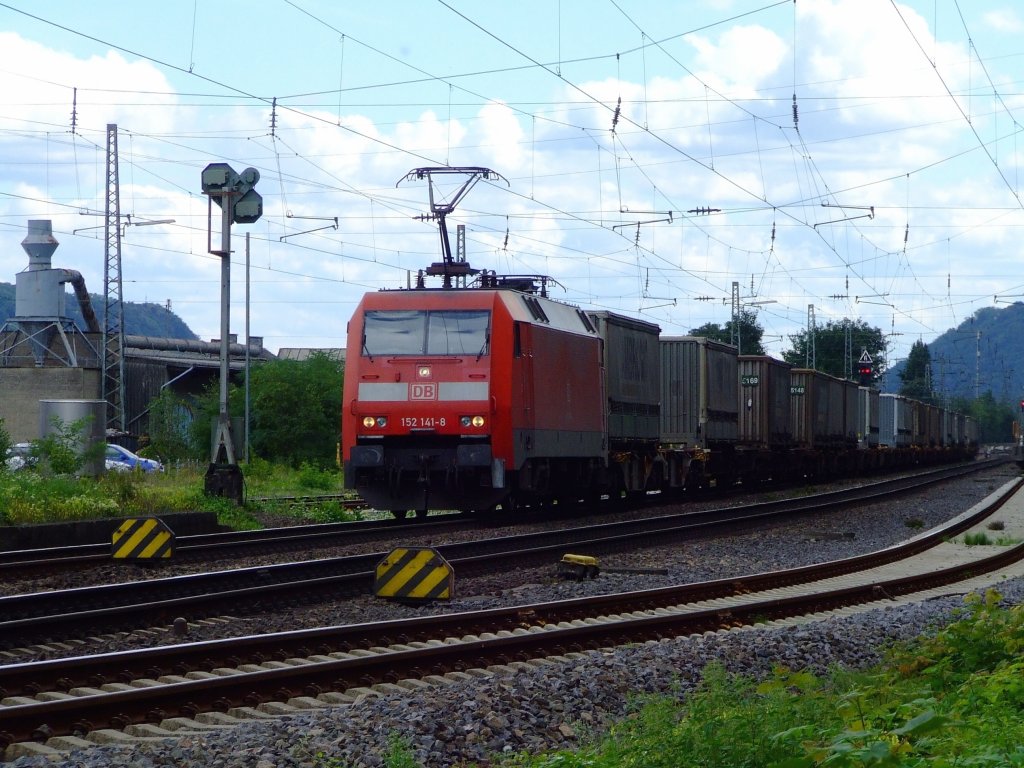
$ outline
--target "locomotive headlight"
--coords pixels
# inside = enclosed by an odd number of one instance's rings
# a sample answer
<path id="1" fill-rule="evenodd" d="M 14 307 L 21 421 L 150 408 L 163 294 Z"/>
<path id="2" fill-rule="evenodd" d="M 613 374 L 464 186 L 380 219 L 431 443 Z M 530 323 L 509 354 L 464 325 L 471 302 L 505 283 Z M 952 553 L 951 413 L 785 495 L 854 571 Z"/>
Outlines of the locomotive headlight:
<path id="1" fill-rule="evenodd" d="M 387 423 L 387 417 L 383 416 L 374 417 L 372 416 L 365 416 L 362 421 L 364 428 L 371 429 L 375 427 L 382 428 L 386 427 Z"/>
<path id="2" fill-rule="evenodd" d="M 483 426 L 485 422 L 484 417 L 478 415 L 476 416 L 462 416 L 460 419 L 460 423 L 463 428 L 476 427 L 478 428 Z"/>
<path id="3" fill-rule="evenodd" d="M 383 416 L 379 416 L 376 420 L 377 427 L 384 428 L 387 424 L 387 418 Z"/>
<path id="4" fill-rule="evenodd" d="M 376 423 L 376 419 L 371 416 L 366 416 L 363 420 L 363 426 L 367 428 L 373 428 Z"/>
<path id="5" fill-rule="evenodd" d="M 473 417 L 472 418 L 472 426 L 477 427 L 482 427 L 485 422 L 484 417 L 478 415 Z"/>
<path id="6" fill-rule="evenodd" d="M 430 378 L 431 374 L 431 368 L 428 366 L 420 366 L 417 371 L 419 378 Z"/>

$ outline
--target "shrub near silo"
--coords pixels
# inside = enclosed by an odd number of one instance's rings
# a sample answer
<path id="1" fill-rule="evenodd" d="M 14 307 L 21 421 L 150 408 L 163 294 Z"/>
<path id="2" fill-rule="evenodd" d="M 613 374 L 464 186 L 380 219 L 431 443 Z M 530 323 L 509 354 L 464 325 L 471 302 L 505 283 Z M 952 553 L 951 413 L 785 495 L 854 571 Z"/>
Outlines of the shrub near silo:
<path id="1" fill-rule="evenodd" d="M 12 445 L 12 442 L 10 436 L 5 427 L 4 419 L 0 416 L 0 459 L 5 458 Z M 0 473 L 6 468 L 6 461 L 0 461 Z"/>

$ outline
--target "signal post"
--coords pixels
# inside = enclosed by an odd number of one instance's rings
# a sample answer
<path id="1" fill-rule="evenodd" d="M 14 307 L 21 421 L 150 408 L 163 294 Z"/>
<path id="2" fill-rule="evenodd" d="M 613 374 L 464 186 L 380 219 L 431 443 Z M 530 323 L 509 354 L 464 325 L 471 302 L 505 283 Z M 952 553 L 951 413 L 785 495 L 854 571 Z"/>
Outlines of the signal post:
<path id="1" fill-rule="evenodd" d="M 244 492 L 242 472 L 237 463 L 228 404 L 229 357 L 230 267 L 230 236 L 232 223 L 255 223 L 262 214 L 262 196 L 253 188 L 259 179 L 259 172 L 254 168 L 247 168 L 239 175 L 226 163 L 211 163 L 202 172 L 202 192 L 208 196 L 208 252 L 221 256 L 221 328 L 220 351 L 220 392 L 218 417 L 212 442 L 211 459 L 205 478 L 205 494 L 228 497 L 240 505 L 243 501 Z M 212 205 L 214 201 L 221 210 L 221 245 L 219 249 L 212 248 Z"/>

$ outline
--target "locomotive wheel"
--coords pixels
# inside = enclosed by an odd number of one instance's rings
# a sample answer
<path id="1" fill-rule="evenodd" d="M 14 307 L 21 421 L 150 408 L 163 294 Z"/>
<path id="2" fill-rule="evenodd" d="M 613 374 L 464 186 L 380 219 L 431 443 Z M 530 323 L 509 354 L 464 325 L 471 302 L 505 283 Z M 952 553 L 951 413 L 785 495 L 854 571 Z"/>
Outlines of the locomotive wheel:
<path id="1" fill-rule="evenodd" d="M 415 517 L 420 520 L 425 519 L 428 515 L 429 510 L 424 508 L 425 509 L 417 509 L 415 512 Z"/>
<path id="2" fill-rule="evenodd" d="M 400 510 L 390 510 L 393 517 L 397 520 L 404 520 L 407 514 L 407 510 L 402 509 Z"/>
<path id="3" fill-rule="evenodd" d="M 515 514 L 521 506 L 515 496 L 510 495 L 500 502 L 500 510 L 503 515 Z M 496 507 L 492 507 L 492 511 L 496 511 L 497 504 Z"/>

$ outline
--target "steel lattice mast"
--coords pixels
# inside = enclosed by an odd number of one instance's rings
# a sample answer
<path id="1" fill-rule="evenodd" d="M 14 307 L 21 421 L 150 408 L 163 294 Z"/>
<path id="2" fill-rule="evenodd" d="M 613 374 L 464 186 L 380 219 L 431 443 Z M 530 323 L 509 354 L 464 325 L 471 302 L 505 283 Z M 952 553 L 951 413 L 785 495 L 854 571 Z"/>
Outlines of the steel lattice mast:
<path id="1" fill-rule="evenodd" d="M 103 357 L 102 398 L 107 404 L 107 429 L 122 431 L 126 429 L 124 394 L 124 363 L 123 354 L 124 342 L 121 243 L 117 131 L 117 124 L 107 124 L 105 240 L 104 316 L 102 336 Z"/>

